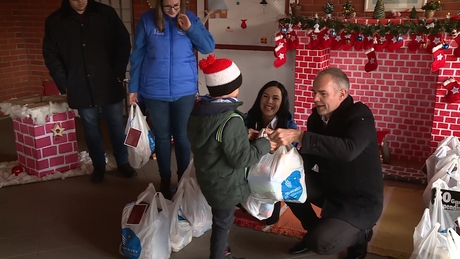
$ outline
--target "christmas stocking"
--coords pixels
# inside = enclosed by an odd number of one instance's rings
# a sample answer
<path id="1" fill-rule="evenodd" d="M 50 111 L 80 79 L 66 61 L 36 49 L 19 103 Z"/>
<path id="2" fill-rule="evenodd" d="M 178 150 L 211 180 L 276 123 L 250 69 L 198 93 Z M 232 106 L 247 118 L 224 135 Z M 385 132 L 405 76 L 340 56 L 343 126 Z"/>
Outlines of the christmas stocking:
<path id="1" fill-rule="evenodd" d="M 354 45 L 354 49 L 358 51 L 362 50 L 363 49 L 363 45 L 365 37 L 363 35 L 359 34 L 356 39 L 356 41 Z"/>
<path id="2" fill-rule="evenodd" d="M 332 49 L 330 50 L 337 50 L 341 49 L 341 48 L 345 41 L 344 42 L 344 38 L 343 33 L 339 33 L 341 34 L 338 34 L 334 37 L 333 37 L 330 48 Z"/>
<path id="3" fill-rule="evenodd" d="M 299 44 L 299 40 L 297 36 L 295 31 L 291 30 L 291 31 L 287 33 L 287 48 L 288 52 L 290 50 L 296 49 Z"/>
<path id="4" fill-rule="evenodd" d="M 388 43 L 387 39 L 386 41 L 386 36 L 376 35 L 377 44 L 375 41 L 373 47 L 375 51 L 383 51 Z"/>
<path id="5" fill-rule="evenodd" d="M 431 49 L 433 50 L 432 51 L 434 59 L 433 63 L 431 64 L 431 68 L 432 72 L 436 71 L 443 67 L 444 66 L 446 62 L 446 58 L 444 53 L 443 44 L 440 44 Z"/>
<path id="6" fill-rule="evenodd" d="M 274 65 L 277 69 L 286 63 L 286 54 L 287 52 L 286 41 L 281 33 L 277 33 L 277 34 L 275 37 L 275 42 L 276 46 L 274 52 L 276 58 L 274 62 Z"/>
<path id="7" fill-rule="evenodd" d="M 357 35 L 357 34 L 353 32 L 354 33 L 343 33 L 344 41 L 343 45 L 342 46 L 342 50 L 350 50 L 354 45 L 356 41 Z"/>
<path id="8" fill-rule="evenodd" d="M 401 37 L 401 39 L 398 38 L 400 37 L 399 35 L 395 35 L 387 34 L 386 39 L 388 43 L 387 44 L 386 49 L 391 52 L 392 52 L 402 47 L 404 43 L 404 42 Z"/>
<path id="9" fill-rule="evenodd" d="M 443 40 L 442 35 L 440 34 L 435 34 L 433 35 L 428 35 L 429 43 L 427 46 L 427 53 L 431 54 L 434 47 L 438 46 L 440 43 L 442 46 Z"/>
<path id="10" fill-rule="evenodd" d="M 369 49 L 373 47 L 374 43 L 374 36 L 372 35 L 368 35 L 370 36 L 365 36 L 363 40 L 363 49 Z"/>
<path id="11" fill-rule="evenodd" d="M 318 36 L 320 41 L 319 46 L 318 44 L 319 49 L 325 49 L 330 47 L 333 37 L 331 36 L 329 30 L 327 29 L 325 29 L 321 31 Z"/>
<path id="12" fill-rule="evenodd" d="M 447 93 L 445 97 L 445 101 L 448 103 L 455 103 L 460 102 L 460 87 L 457 81 L 453 78 L 448 78 L 443 84 L 447 91 Z"/>
<path id="13" fill-rule="evenodd" d="M 311 32 L 309 36 L 309 42 L 306 47 L 308 48 L 306 49 L 313 49 L 311 50 L 318 49 L 320 43 L 319 34 L 321 33 L 317 33 Z"/>
<path id="14" fill-rule="evenodd" d="M 365 70 L 366 72 L 370 72 L 376 69 L 377 69 L 378 65 L 377 58 L 376 59 L 376 54 L 373 48 L 366 50 L 366 52 L 365 52 L 368 57 L 369 61 L 368 62 L 365 66 Z"/>
<path id="15" fill-rule="evenodd" d="M 457 44 L 457 48 L 453 51 L 453 55 L 456 57 L 460 57 L 460 35 L 455 37 L 455 41 Z"/>
<path id="16" fill-rule="evenodd" d="M 418 34 L 412 33 L 410 37 L 411 39 L 411 40 L 408 45 L 408 49 L 412 51 L 417 51 L 420 47 L 421 44 L 423 40 L 423 34 Z"/>

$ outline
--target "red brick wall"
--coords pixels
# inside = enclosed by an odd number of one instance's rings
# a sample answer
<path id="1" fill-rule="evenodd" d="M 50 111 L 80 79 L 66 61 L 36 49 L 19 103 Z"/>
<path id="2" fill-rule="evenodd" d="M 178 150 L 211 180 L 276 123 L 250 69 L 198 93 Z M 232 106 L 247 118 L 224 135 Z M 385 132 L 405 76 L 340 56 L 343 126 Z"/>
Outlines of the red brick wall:
<path id="1" fill-rule="evenodd" d="M 41 93 L 41 81 L 45 80 L 50 78 L 47 70 L 43 63 L 42 53 L 42 40 L 44 32 L 44 21 L 49 14 L 60 6 L 61 0 L 40 0 L 36 1 L 24 0 L 19 0 L 0 3 L 0 69 L 1 73 L 0 82 L 0 101 L 10 99 L 14 97 L 21 97 Z"/>
<path id="2" fill-rule="evenodd" d="M 441 99 L 447 94 L 441 83 L 451 76 L 460 81 L 460 59 L 455 58 L 452 54 L 455 43 L 451 41 L 451 48 L 445 51 L 448 62 L 443 68 L 436 72 L 431 72 L 432 54 L 428 54 L 425 49 L 421 49 L 417 52 L 413 52 L 404 47 L 394 52 L 377 52 L 378 69 L 369 73 L 364 71 L 364 65 L 369 61 L 364 51 L 322 50 L 310 50 L 306 49 L 307 38 L 306 31 L 297 31 L 301 43 L 296 51 L 295 108 L 294 116 L 298 124 L 305 129 L 305 123 L 314 106 L 311 91 L 311 86 L 316 74 L 327 67 L 340 67 L 350 77 L 351 87 L 350 93 L 356 101 L 361 101 L 369 106 L 374 113 L 377 130 L 391 130 L 387 136 L 392 154 L 395 159 L 422 162 L 433 152 L 439 141 L 448 136 L 452 135 L 460 137 L 459 125 L 460 119 L 459 104 L 447 104 Z"/>
<path id="3" fill-rule="evenodd" d="M 324 16 L 323 8 L 329 0 L 297 0 L 302 6 L 302 15 L 312 16 L 314 13 L 318 13 L 320 16 Z M 457 13 L 458 10 L 460 10 L 460 1 L 456 0 L 441 0 L 444 5 L 442 9 L 436 13 L 436 16 L 445 16 L 449 12 L 453 15 Z M 372 12 L 364 12 L 365 4 L 365 0 L 352 0 L 357 17 L 372 17 Z M 337 16 L 341 15 L 342 8 L 346 0 L 330 0 L 334 4 L 335 10 L 333 16 Z M 420 17 L 424 14 L 419 13 Z"/>

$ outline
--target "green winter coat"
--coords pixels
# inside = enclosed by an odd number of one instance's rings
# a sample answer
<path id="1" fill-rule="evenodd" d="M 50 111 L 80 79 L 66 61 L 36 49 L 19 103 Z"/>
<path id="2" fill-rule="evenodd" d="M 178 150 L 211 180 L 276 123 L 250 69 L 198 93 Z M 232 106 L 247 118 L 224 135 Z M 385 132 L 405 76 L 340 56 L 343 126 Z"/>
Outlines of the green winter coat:
<path id="1" fill-rule="evenodd" d="M 241 202 L 249 196 L 250 192 L 246 172 L 246 167 L 249 167 L 257 163 L 263 155 L 267 154 L 270 150 L 270 142 L 264 138 L 259 139 L 251 143 L 248 138 L 248 132 L 242 117 L 238 116 L 230 117 L 242 103 L 218 103 L 201 101 L 195 104 L 188 123 L 188 135 L 193 153 L 197 179 L 203 194 L 211 207 L 219 209 L 228 209 L 233 207 Z M 226 121 L 227 121 L 221 135 L 221 143 L 217 139 L 217 132 L 219 128 Z"/>

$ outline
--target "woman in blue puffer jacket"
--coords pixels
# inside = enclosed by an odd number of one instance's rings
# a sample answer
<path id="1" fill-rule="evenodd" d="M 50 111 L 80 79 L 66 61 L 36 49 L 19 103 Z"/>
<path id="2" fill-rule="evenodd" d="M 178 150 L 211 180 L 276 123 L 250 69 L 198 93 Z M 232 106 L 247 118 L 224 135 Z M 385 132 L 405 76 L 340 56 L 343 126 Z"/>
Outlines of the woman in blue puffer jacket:
<path id="1" fill-rule="evenodd" d="M 155 136 L 155 149 L 161 180 L 161 191 L 166 198 L 171 198 L 171 134 L 174 139 L 178 178 L 180 178 L 190 162 L 190 145 L 187 135 L 187 124 L 198 89 L 198 75 L 195 49 L 204 54 L 211 53 L 215 47 L 214 39 L 198 18 L 191 12 L 185 9 L 186 5 L 186 0 L 157 0 L 154 8 L 144 13 L 137 23 L 136 28 L 133 51 L 130 57 L 130 71 L 129 94 L 130 104 L 137 103 L 139 94 L 147 109 Z"/>

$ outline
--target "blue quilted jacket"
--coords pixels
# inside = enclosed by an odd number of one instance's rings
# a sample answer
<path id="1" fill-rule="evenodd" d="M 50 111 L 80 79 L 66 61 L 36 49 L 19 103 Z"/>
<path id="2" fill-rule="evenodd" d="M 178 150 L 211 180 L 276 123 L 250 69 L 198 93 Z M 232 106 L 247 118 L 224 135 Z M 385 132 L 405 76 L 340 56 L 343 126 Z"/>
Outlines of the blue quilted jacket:
<path id="1" fill-rule="evenodd" d="M 137 24 L 136 29 L 133 52 L 130 57 L 130 75 L 129 92 L 139 94 L 145 98 L 168 101 L 174 101 L 184 96 L 192 95 L 198 92 L 198 79 L 197 62 L 194 52 L 194 48 L 203 54 L 211 53 L 214 50 L 215 44 L 213 37 L 196 16 L 191 11 L 185 11 L 192 24 L 188 31 L 183 31 L 177 27 L 177 16 L 174 18 L 165 15 L 165 28 L 164 32 L 160 32 L 156 24 L 154 17 L 154 8 L 143 14 Z"/>

